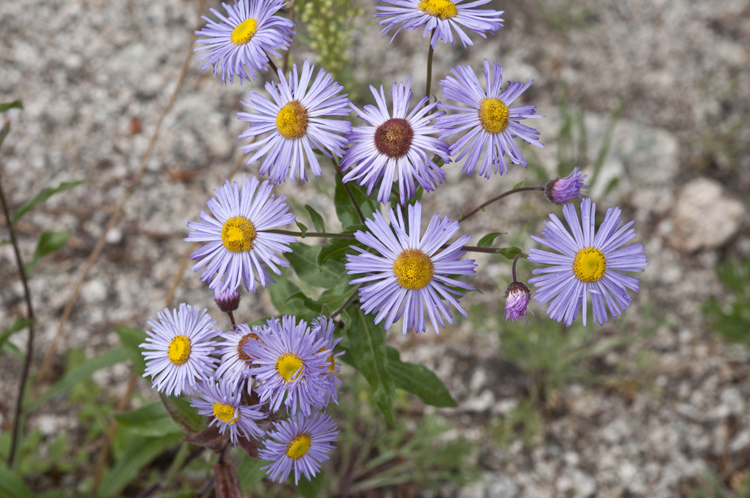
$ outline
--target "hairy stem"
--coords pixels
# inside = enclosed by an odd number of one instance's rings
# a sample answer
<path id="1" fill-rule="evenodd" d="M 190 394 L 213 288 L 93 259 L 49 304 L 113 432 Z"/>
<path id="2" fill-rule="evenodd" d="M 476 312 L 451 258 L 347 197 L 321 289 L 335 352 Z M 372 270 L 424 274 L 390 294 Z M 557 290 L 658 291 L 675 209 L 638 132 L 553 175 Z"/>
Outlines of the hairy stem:
<path id="1" fill-rule="evenodd" d="M 544 191 L 544 186 L 540 187 L 522 187 L 513 189 L 505 192 L 487 201 L 472 211 L 462 217 L 457 221 L 461 222 L 467 219 L 486 207 L 492 203 L 497 201 L 512 194 L 520 192 L 531 191 Z"/>
<path id="2" fill-rule="evenodd" d="M 516 267 L 518 261 L 521 257 L 520 253 L 514 257 L 512 264 L 512 282 L 517 282 L 517 278 Z"/>
<path id="3" fill-rule="evenodd" d="M 34 314 L 27 280 L 12 221 L 2 187 L 2 181 L 0 177 L 0 200 L 4 214 L 6 218 L 11 241 L 23 287 L 27 311 L 27 317 L 30 321 L 25 360 L 22 368 L 21 377 L 18 390 L 18 396 L 16 402 L 10 449 L 8 457 L 8 467 L 12 469 L 20 436 L 23 429 L 22 424 L 22 407 L 25 388 L 29 372 L 33 352 L 34 330 Z"/>

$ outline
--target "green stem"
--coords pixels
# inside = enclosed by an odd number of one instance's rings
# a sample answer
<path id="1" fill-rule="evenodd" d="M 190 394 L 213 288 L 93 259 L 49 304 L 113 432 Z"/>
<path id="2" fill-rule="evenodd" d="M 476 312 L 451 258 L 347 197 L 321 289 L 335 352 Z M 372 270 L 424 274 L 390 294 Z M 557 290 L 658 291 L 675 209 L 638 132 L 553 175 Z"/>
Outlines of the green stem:
<path id="1" fill-rule="evenodd" d="M 331 159 L 334 166 L 341 180 L 342 184 L 348 195 L 352 203 L 355 208 L 362 223 L 365 223 L 365 218 L 356 199 L 353 194 L 350 188 L 346 182 L 344 182 L 344 178 L 343 173 L 335 158 L 332 157 Z"/>
<path id="2" fill-rule="evenodd" d="M 467 219 L 486 207 L 490 204 L 499 200 L 514 193 L 520 192 L 531 191 L 544 191 L 545 187 L 522 187 L 510 190 L 503 193 L 489 200 L 467 214 L 461 217 L 458 221 L 461 222 Z"/>

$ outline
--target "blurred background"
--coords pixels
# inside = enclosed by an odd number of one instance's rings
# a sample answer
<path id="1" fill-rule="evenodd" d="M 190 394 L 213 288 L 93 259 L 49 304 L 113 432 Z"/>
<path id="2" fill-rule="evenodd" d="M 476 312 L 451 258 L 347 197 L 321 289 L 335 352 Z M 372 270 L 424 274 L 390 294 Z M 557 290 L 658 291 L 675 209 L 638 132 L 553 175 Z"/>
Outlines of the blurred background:
<path id="1" fill-rule="evenodd" d="M 381 414 L 367 403 L 369 389 L 353 370 L 343 368 L 345 391 L 337 417 L 343 430 L 338 452 L 304 496 L 627 497 L 750 497 L 750 233 L 747 214 L 750 174 L 750 0 L 636 0 L 494 0 L 485 7 L 504 11 L 505 27 L 486 41 L 472 32 L 473 48 L 439 43 L 434 56 L 432 94 L 441 99 L 439 82 L 459 63 L 480 72 L 485 57 L 502 65 L 504 81 L 535 81 L 519 102 L 536 105 L 545 118 L 527 124 L 539 128 L 545 149 L 523 148 L 530 167 L 511 166 L 508 176 L 467 177 L 456 163 L 445 167 L 448 182 L 423 198 L 427 212 L 457 217 L 515 184 L 539 185 L 578 166 L 588 175 L 599 213 L 620 206 L 625 222 L 632 220 L 650 261 L 626 315 L 603 326 L 561 328 L 534 302 L 528 325 L 503 322 L 504 292 L 510 280 L 510 262 L 499 256 L 478 255 L 479 272 L 467 281 L 482 291 L 461 300 L 469 314 L 441 333 L 401 337 L 395 326 L 388 338 L 405 359 L 432 368 L 452 392 L 459 408 L 435 409 L 400 391 L 397 405 L 399 428 L 388 430 Z M 187 221 L 195 220 L 214 190 L 230 175 L 257 174 L 257 166 L 237 162 L 238 136 L 246 126 L 235 118 L 247 91 L 265 92 L 262 81 L 224 86 L 193 58 L 141 176 L 138 170 L 161 116 L 178 82 L 196 24 L 197 1 L 10 0 L 0 3 L 0 102 L 22 101 L 24 108 L 6 111 L 12 129 L 0 148 L 0 176 L 12 212 L 45 188 L 78 181 L 86 182 L 55 194 L 16 223 L 23 260 L 36 262 L 27 274 L 37 318 L 33 399 L 74 367 L 120 345 L 119 325 L 140 328 L 171 300 L 205 307 L 228 329 L 207 287 L 185 266 Z M 123 359 L 45 397 L 29 411 L 19 473 L 34 493 L 90 494 L 91 473 L 114 413 L 157 400 L 146 380 L 131 377 L 130 360 Z M 291 51 L 293 63 L 309 59 L 331 71 L 359 106 L 373 102 L 368 85 L 387 88 L 410 77 L 416 96 L 425 89 L 428 42 L 419 30 L 381 37 L 370 0 L 304 0 L 293 2 L 298 31 Z M 22 287 L 10 244 L 0 248 L 0 396 L 0 457 L 6 459 L 27 331 L 6 332 L 25 311 Z M 200 461 L 191 463 L 159 494 L 143 494 L 177 456 L 169 450 L 153 451 L 135 469 L 117 467 L 125 433 L 118 432 L 104 476 L 105 496 L 192 496 L 207 479 Z M 548 214 L 562 212 L 535 192 L 508 197 L 462 224 L 462 231 L 477 239 L 490 232 L 505 232 L 498 244 L 529 249 Z M 310 226 L 304 204 L 314 206 L 335 230 L 332 168 L 318 180 L 279 186 L 300 221 Z M 276 313 L 267 291 L 243 294 L 238 319 L 247 322 Z M 100 255 L 88 272 L 63 328 L 59 321 L 98 241 L 128 192 L 120 217 L 108 232 Z M 247 493 L 295 496 L 292 486 L 269 488 L 256 468 L 241 468 L 240 479 Z M 46 232 L 69 232 L 48 256 L 38 250 L 38 240 Z M 529 279 L 534 265 L 521 261 L 518 275 Z M 0 238 L 8 239 L 7 220 L 1 219 Z"/>

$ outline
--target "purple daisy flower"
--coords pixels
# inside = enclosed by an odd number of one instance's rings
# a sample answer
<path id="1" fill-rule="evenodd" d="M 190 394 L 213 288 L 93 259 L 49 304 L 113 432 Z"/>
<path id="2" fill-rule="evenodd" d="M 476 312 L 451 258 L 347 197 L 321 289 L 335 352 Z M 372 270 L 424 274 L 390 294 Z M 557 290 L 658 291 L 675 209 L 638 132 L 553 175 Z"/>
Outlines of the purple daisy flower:
<path id="1" fill-rule="evenodd" d="M 265 86 L 273 101 L 269 100 L 255 92 L 251 92 L 246 96 L 250 102 L 241 102 L 256 113 L 239 112 L 239 120 L 250 122 L 250 128 L 237 138 L 244 139 L 270 132 L 267 137 L 240 148 L 245 153 L 255 152 L 248 161 L 248 165 L 257 160 L 262 160 L 260 174 L 269 174 L 273 183 L 284 182 L 288 176 L 291 180 L 298 178 L 303 182 L 307 181 L 305 162 L 309 164 L 314 177 L 321 176 L 321 168 L 313 149 L 317 149 L 328 158 L 341 157 L 348 141 L 342 137 L 352 129 L 349 121 L 327 118 L 331 116 L 350 116 L 349 101 L 346 95 L 338 95 L 343 89 L 324 69 L 320 70 L 311 84 L 314 68 L 306 59 L 300 75 L 295 64 L 286 81 L 282 71 L 278 71 L 280 83 L 267 82 Z"/>
<path id="2" fill-rule="evenodd" d="M 376 250 L 379 254 L 373 254 L 352 245 L 360 254 L 347 256 L 348 261 L 345 267 L 349 274 L 365 273 L 367 276 L 351 280 L 352 285 L 371 283 L 359 289 L 362 300 L 362 309 L 367 313 L 378 311 L 375 324 L 385 319 L 386 329 L 403 316 L 403 334 L 412 329 L 419 333 L 425 332 L 425 311 L 429 317 L 434 330 L 439 333 L 438 325 L 445 327 L 444 319 L 452 324 L 452 316 L 448 305 L 453 304 L 463 315 L 467 315 L 453 295 L 460 296 L 464 294 L 453 287 L 471 291 L 473 287 L 449 277 L 449 275 L 474 274 L 474 260 L 458 260 L 466 253 L 461 249 L 472 237 L 465 235 L 447 247 L 443 247 L 459 228 L 458 221 L 450 222 L 447 216 L 440 221 L 439 214 L 433 216 L 424 234 L 421 238 L 421 202 L 408 206 L 408 223 L 404 222 L 401 210 L 395 215 L 393 209 L 389 210 L 390 225 L 379 212 L 374 212 L 374 219 L 365 220 L 369 232 L 358 231 L 354 234 L 358 241 Z"/>
<path id="3" fill-rule="evenodd" d="M 294 316 L 284 316 L 281 320 L 270 318 L 260 335 L 263 340 L 249 340 L 245 347 L 246 354 L 253 358 L 252 374 L 260 384 L 257 390 L 261 402 L 269 400 L 272 413 L 278 411 L 283 401 L 291 413 L 296 413 L 297 409 L 306 414 L 311 413 L 311 407 L 322 408 L 326 403 L 325 395 L 328 391 L 326 375 L 328 371 L 327 359 L 331 353 L 325 346 L 323 338 L 313 334 L 306 321 L 300 320 L 298 325 Z"/>
<path id="4" fill-rule="evenodd" d="M 527 286 L 521 282 L 514 281 L 507 287 L 505 295 L 506 302 L 505 309 L 505 320 L 508 321 L 509 319 L 518 322 L 522 317 L 528 319 L 526 314 L 528 305 L 531 297 L 531 294 Z"/>
<path id="5" fill-rule="evenodd" d="M 367 122 L 371 126 L 354 127 L 346 138 L 351 144 L 344 157 L 341 164 L 343 170 L 350 170 L 343 179 L 344 183 L 355 179 L 359 185 L 366 186 L 369 195 L 379 182 L 378 202 L 388 203 L 394 179 L 399 180 L 399 197 L 402 205 L 416 193 L 415 181 L 427 191 L 431 191 L 444 180 L 446 175 L 431 157 L 436 154 L 445 164 L 450 162 L 447 144 L 438 138 L 428 136 L 441 132 L 432 123 L 435 117 L 442 115 L 442 111 L 435 111 L 438 103 L 426 104 L 429 99 L 424 96 L 407 115 L 411 94 L 411 76 L 406 83 L 394 83 L 392 88 L 393 116 L 389 114 L 382 85 L 379 92 L 370 85 L 370 89 L 378 105 L 365 105 L 363 111 L 352 105 L 359 118 Z"/>
<path id="6" fill-rule="evenodd" d="M 248 394 L 251 390 L 251 368 L 253 358 L 245 352 L 245 347 L 249 341 L 259 339 L 262 332 L 262 326 L 253 326 L 251 331 L 249 326 L 245 324 L 239 324 L 232 332 L 223 332 L 221 335 L 224 340 L 220 345 L 221 362 L 215 374 L 215 377 L 225 383 L 235 386 L 240 386 L 246 379 Z"/>
<path id="7" fill-rule="evenodd" d="M 205 267 L 201 275 L 201 281 L 211 281 L 209 286 L 212 290 L 218 288 L 228 291 L 236 290 L 242 283 L 247 290 L 255 290 L 256 278 L 264 288 L 272 280 L 266 266 L 277 274 L 281 273 L 277 266 L 289 266 L 287 262 L 275 254 L 292 251 L 287 244 L 296 241 L 294 237 L 264 231 L 289 224 L 295 221 L 295 216 L 287 212 L 289 208 L 283 195 L 276 199 L 271 194 L 272 187 L 267 180 L 260 184 L 255 176 L 247 180 L 244 174 L 241 183 L 226 184 L 214 190 L 215 196 L 206 203 L 215 217 L 200 211 L 200 222 L 189 222 L 188 227 L 193 229 L 185 240 L 191 242 L 209 242 L 190 256 L 195 260 L 200 260 L 193 268 L 193 272 Z"/>
<path id="8" fill-rule="evenodd" d="M 197 31 L 196 35 L 209 37 L 197 40 L 198 47 L 194 51 L 201 53 L 197 60 L 202 63 L 201 72 L 209 66 L 213 66 L 213 75 L 221 73 L 221 83 L 226 83 L 227 76 L 231 84 L 234 76 L 238 76 L 242 84 L 242 79 L 253 80 L 257 78 L 257 71 L 266 70 L 266 66 L 269 61 L 267 53 L 280 57 L 279 49 L 287 50 L 292 40 L 294 23 L 288 19 L 273 15 L 286 5 L 285 0 L 236 0 L 233 6 L 222 4 L 227 13 L 227 18 L 214 9 L 209 10 L 220 19 L 219 23 L 203 16 L 208 24 L 204 29 Z"/>
<path id="9" fill-rule="evenodd" d="M 337 377 L 336 373 L 340 371 L 340 364 L 336 362 L 336 358 L 344 354 L 344 350 L 338 353 L 334 353 L 334 348 L 341 342 L 342 338 L 334 338 L 333 333 L 335 329 L 335 325 L 334 321 L 326 317 L 322 316 L 312 321 L 312 332 L 318 339 L 323 341 L 323 347 L 321 351 L 326 350 L 330 353 L 326 360 L 328 364 L 324 373 L 324 378 L 325 382 L 323 391 L 325 392 L 327 401 L 332 401 L 337 404 L 338 389 L 342 384 L 341 380 Z"/>
<path id="10" fill-rule="evenodd" d="M 454 155 L 463 149 L 455 159 L 456 163 L 467 156 L 463 169 L 469 176 L 473 173 L 483 153 L 479 173 L 488 179 L 492 172 L 502 175 L 508 171 L 503 155 L 507 154 L 512 162 L 526 167 L 526 162 L 513 139 L 517 137 L 539 147 L 543 147 L 537 130 L 520 124 L 519 120 L 545 117 L 535 114 L 536 105 L 509 107 L 532 83 L 511 82 L 506 90 L 502 93 L 502 67 L 493 62 L 494 73 L 491 77 L 490 62 L 485 58 L 484 69 L 486 91 L 482 90 L 474 71 L 468 66 L 458 66 L 450 69 L 454 76 L 449 76 L 440 82 L 444 98 L 453 100 L 469 106 L 469 108 L 440 103 L 440 108 L 458 111 L 460 114 L 447 115 L 437 119 L 436 126 L 443 130 L 441 139 L 460 133 L 465 134 L 450 147 L 450 155 Z"/>
<path id="11" fill-rule="evenodd" d="M 588 176 L 583 174 L 576 166 L 571 174 L 563 178 L 557 178 L 548 182 L 545 187 L 545 195 L 549 201 L 558 204 L 563 204 L 575 198 L 582 198 L 581 190 L 590 186 L 583 183 Z"/>
<path id="12" fill-rule="evenodd" d="M 580 224 L 574 204 L 568 204 L 563 207 L 563 213 L 572 235 L 554 214 L 550 214 L 551 222 L 546 222 L 541 238 L 534 236 L 530 238 L 562 254 L 535 249 L 530 250 L 529 261 L 550 265 L 550 267 L 534 270 L 533 274 L 546 274 L 528 280 L 538 288 L 534 300 L 541 304 L 550 303 L 546 310 L 549 317 L 570 326 L 583 307 L 583 324 L 586 325 L 587 307 L 587 293 L 591 295 L 593 317 L 600 325 L 608 321 L 607 308 L 614 318 L 633 302 L 626 289 L 638 292 L 640 279 L 622 274 L 618 271 L 641 272 L 648 263 L 643 244 L 634 244 L 623 248 L 622 246 L 636 235 L 631 221 L 623 226 L 620 217 L 622 211 L 618 208 L 609 208 L 597 233 L 594 225 L 596 205 L 588 198 L 581 201 L 581 220 Z"/>
<path id="13" fill-rule="evenodd" d="M 466 4 L 462 4 L 463 0 L 379 0 L 392 6 L 376 6 L 375 18 L 387 18 L 378 23 L 386 26 L 380 33 L 384 35 L 399 24 L 403 23 L 394 33 L 391 43 L 401 29 L 408 29 L 412 30 L 424 26 L 423 39 L 434 29 L 435 31 L 431 39 L 431 47 L 436 48 L 439 39 L 452 44 L 454 43 L 452 30 L 455 30 L 464 47 L 474 44 L 461 27 L 462 26 L 486 38 L 485 31 L 493 34 L 503 27 L 501 15 L 504 11 L 477 9 L 480 6 L 488 3 L 492 0 L 479 0 Z"/>
<path id="14" fill-rule="evenodd" d="M 171 312 L 166 308 L 157 314 L 158 322 L 151 317 L 147 323 L 154 331 L 146 331 L 149 337 L 139 347 L 145 350 L 142 353 L 146 361 L 145 377 L 152 376 L 152 386 L 159 392 L 163 392 L 168 396 L 178 396 L 185 392 L 192 392 L 200 381 L 207 379 L 212 373 L 218 360 L 210 356 L 214 351 L 216 342 L 208 340 L 219 335 L 220 331 L 213 329 L 215 323 L 205 309 L 200 313 L 198 306 L 192 307 L 183 303 Z"/>
<path id="15" fill-rule="evenodd" d="M 314 413 L 310 415 L 297 414 L 291 416 L 288 420 L 279 422 L 274 425 L 275 430 L 269 431 L 268 436 L 264 441 L 264 448 L 260 450 L 259 455 L 261 459 L 274 462 L 260 469 L 267 470 L 267 474 L 271 480 L 281 482 L 285 480 L 294 469 L 295 485 L 298 485 L 301 473 L 310 481 L 320 469 L 320 463 L 329 459 L 327 454 L 334 449 L 332 442 L 336 440 L 339 432 L 332 418 L 326 413 Z"/>
<path id="16" fill-rule="evenodd" d="M 228 428 L 231 442 L 236 445 L 237 437 L 253 438 L 258 439 L 264 435 L 264 431 L 259 428 L 256 421 L 265 419 L 266 415 L 258 408 L 241 404 L 242 398 L 241 390 L 234 389 L 233 383 L 218 382 L 213 377 L 202 383 L 198 386 L 198 391 L 189 404 L 198 409 L 198 413 L 212 418 L 209 427 L 216 424 L 220 434 L 224 434 Z"/>

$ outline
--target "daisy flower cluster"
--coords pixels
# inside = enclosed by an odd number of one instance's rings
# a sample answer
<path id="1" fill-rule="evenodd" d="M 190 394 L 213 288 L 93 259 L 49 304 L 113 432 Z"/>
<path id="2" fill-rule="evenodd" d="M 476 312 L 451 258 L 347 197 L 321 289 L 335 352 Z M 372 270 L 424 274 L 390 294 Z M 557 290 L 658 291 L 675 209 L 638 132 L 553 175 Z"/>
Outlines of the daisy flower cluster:
<path id="1" fill-rule="evenodd" d="M 255 79 L 270 66 L 264 94 L 248 91 L 238 118 L 249 127 L 239 136 L 249 169 L 267 180 L 246 174 L 217 188 L 196 221 L 188 222 L 187 242 L 201 244 L 191 254 L 194 270 L 213 292 L 217 307 L 231 319 L 231 330 L 220 330 L 205 310 L 182 303 L 176 310 L 164 309 L 148 322 L 147 338 L 141 346 L 153 388 L 167 396 L 190 396 L 192 406 L 233 445 L 258 442 L 256 455 L 269 463 L 263 467 L 272 481 L 313 479 L 332 450 L 339 431 L 325 408 L 342 392 L 339 356 L 364 372 L 367 368 L 389 376 L 383 336 L 355 329 L 348 310 L 353 309 L 381 331 L 396 326 L 404 333 L 451 328 L 455 312 L 468 315 L 458 300 L 476 288 L 470 282 L 478 267 L 468 252 L 498 253 L 512 260 L 512 279 L 505 292 L 505 320 L 530 320 L 532 300 L 545 307 L 548 317 L 571 326 L 580 313 L 585 326 L 589 307 L 594 322 L 601 325 L 623 314 L 640 288 L 634 275 L 648 265 L 643 244 L 628 244 L 636 235 L 632 221 L 624 224 L 620 208 L 609 208 L 596 228 L 596 204 L 585 196 L 587 176 L 578 168 L 541 186 L 512 188 L 480 205 L 474 198 L 459 219 L 428 211 L 431 203 L 421 195 L 442 188 L 449 168 L 458 167 L 478 181 L 497 181 L 515 165 L 527 167 L 521 143 L 543 148 L 539 131 L 529 126 L 530 120 L 542 118 L 533 104 L 519 104 L 534 81 L 503 83 L 503 66 L 486 58 L 480 68 L 457 65 L 439 83 L 441 96 L 430 93 L 432 55 L 439 42 L 473 45 L 470 33 L 485 37 L 502 29 L 502 12 L 483 8 L 490 0 L 380 0 L 375 14 L 385 33 L 422 29 L 423 38 L 429 35 L 426 94 L 413 99 L 412 77 L 391 84 L 390 98 L 383 87 L 370 86 L 371 100 L 357 106 L 331 74 L 307 60 L 285 72 L 271 60 L 290 48 L 295 28 L 283 0 L 234 0 L 197 32 L 199 61 L 224 83 Z M 564 217 L 551 213 L 540 236 L 530 238 L 547 249 L 491 248 L 497 232 L 480 238 L 477 246 L 468 245 L 474 237 L 462 233 L 459 223 L 506 196 L 523 191 L 539 191 Z M 292 213 L 286 197 L 273 192 L 279 182 L 310 181 L 311 177 L 336 182 L 335 207 L 343 232 L 326 232 L 323 217 L 306 205 L 317 231 L 309 231 Z M 241 293 L 273 286 L 289 266 L 307 286 L 275 304 L 294 313 L 237 323 Z M 298 249 L 297 238 L 333 239 L 312 258 L 289 255 Z M 533 270 L 533 293 L 516 271 L 519 258 L 543 265 Z M 315 300 L 304 292 L 310 286 L 327 289 Z M 368 348 L 350 347 L 366 333 Z M 288 230 L 296 222 L 302 232 Z M 317 279 L 315 269 L 328 271 Z"/>

